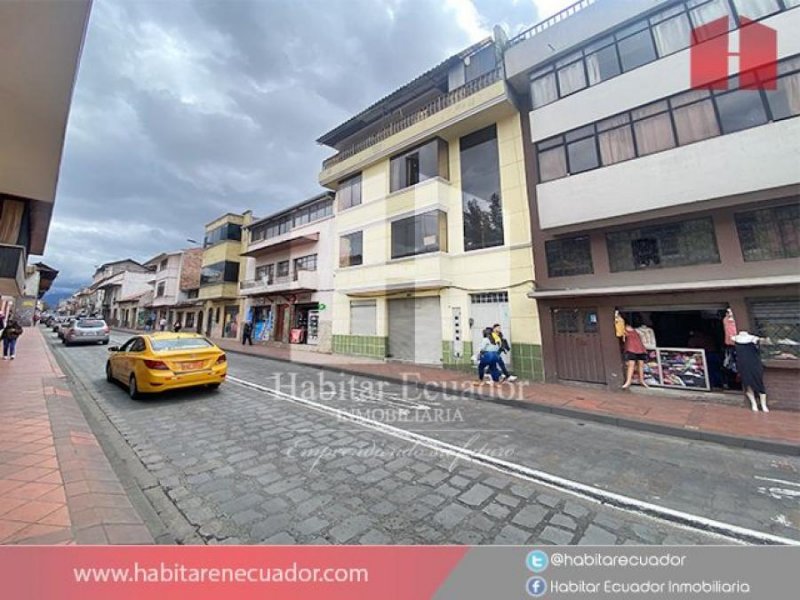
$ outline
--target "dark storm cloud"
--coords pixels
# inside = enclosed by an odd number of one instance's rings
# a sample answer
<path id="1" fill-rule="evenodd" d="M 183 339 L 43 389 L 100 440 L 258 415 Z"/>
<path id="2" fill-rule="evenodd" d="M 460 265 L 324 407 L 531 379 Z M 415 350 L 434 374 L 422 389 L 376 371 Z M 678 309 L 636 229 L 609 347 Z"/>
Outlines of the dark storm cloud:
<path id="1" fill-rule="evenodd" d="M 96 264 L 130 256 L 141 261 L 163 251 L 187 246 L 186 238 L 201 239 L 203 225 L 223 212 L 251 209 L 260 217 L 319 191 L 316 179 L 322 160 L 333 151 L 315 145 L 315 138 L 436 64 L 489 33 L 495 23 L 502 23 L 512 31 L 535 22 L 534 0 L 284 0 L 157 1 L 95 0 L 72 107 L 55 211 L 45 261 L 62 270 L 56 288 L 74 288 L 88 279 Z"/>

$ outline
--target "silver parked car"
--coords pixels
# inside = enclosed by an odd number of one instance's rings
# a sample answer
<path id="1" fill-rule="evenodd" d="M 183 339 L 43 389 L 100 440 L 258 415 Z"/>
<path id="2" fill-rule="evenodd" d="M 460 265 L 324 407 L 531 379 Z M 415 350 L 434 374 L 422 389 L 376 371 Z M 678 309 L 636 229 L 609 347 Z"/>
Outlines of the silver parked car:
<path id="1" fill-rule="evenodd" d="M 63 343 L 68 346 L 73 344 L 84 343 L 97 343 L 108 344 L 110 337 L 110 330 L 105 321 L 101 319 L 87 318 L 78 318 L 71 321 L 64 331 L 63 338 Z"/>
<path id="2" fill-rule="evenodd" d="M 76 318 L 70 317 L 62 319 L 58 326 L 57 333 L 57 337 L 63 341 L 66 332 L 71 326 L 74 322 Z"/>

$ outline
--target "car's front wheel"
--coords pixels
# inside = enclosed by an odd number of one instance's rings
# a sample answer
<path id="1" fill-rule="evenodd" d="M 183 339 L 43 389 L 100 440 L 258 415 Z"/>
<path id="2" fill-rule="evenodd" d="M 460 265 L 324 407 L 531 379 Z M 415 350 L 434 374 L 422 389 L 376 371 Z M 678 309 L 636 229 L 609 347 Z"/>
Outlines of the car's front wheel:
<path id="1" fill-rule="evenodd" d="M 128 391 L 130 399 L 138 399 L 142 396 L 139 391 L 135 376 L 131 375 L 129 379 Z"/>
<path id="2" fill-rule="evenodd" d="M 112 383 L 114 382 L 114 379 L 112 371 L 111 363 L 107 361 L 105 370 L 106 378 L 107 382 Z"/>

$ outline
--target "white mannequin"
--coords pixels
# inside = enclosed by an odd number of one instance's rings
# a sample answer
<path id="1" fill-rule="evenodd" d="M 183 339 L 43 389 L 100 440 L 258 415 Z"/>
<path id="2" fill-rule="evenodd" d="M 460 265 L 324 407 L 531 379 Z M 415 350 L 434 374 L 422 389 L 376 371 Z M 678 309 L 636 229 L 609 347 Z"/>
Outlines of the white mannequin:
<path id="1" fill-rule="evenodd" d="M 759 344 L 761 338 L 750 334 L 746 331 L 740 331 L 732 340 L 737 344 Z M 749 386 L 744 387 L 745 394 L 750 402 L 752 411 L 754 412 L 758 412 L 758 406 L 753 388 Z M 767 405 L 767 397 L 766 393 L 759 393 L 759 399 L 761 410 L 765 413 L 769 412 Z"/>

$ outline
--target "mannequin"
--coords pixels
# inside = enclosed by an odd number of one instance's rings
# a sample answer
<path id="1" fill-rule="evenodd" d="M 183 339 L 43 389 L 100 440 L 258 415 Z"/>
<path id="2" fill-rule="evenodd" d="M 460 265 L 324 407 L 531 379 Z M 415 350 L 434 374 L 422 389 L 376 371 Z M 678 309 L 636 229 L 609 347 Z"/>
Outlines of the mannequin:
<path id="1" fill-rule="evenodd" d="M 653 329 L 644 323 L 635 329 L 639 334 L 642 341 L 644 345 L 647 350 L 655 350 L 657 347 L 657 343 L 655 333 Z"/>
<path id="2" fill-rule="evenodd" d="M 760 356 L 759 343 L 762 339 L 745 331 L 740 331 L 736 336 L 732 337 L 735 347 L 737 368 L 741 376 L 742 386 L 746 396 L 750 401 L 752 411 L 757 412 L 756 394 L 758 394 L 761 410 L 765 413 L 769 412 L 767 405 L 767 396 L 763 381 L 763 366 Z"/>
<path id="3" fill-rule="evenodd" d="M 736 323 L 732 309 L 728 308 L 725 313 L 725 315 L 722 320 L 725 337 L 725 341 L 724 343 L 726 347 L 731 347 L 735 345 L 733 339 L 736 335 L 737 331 Z"/>

